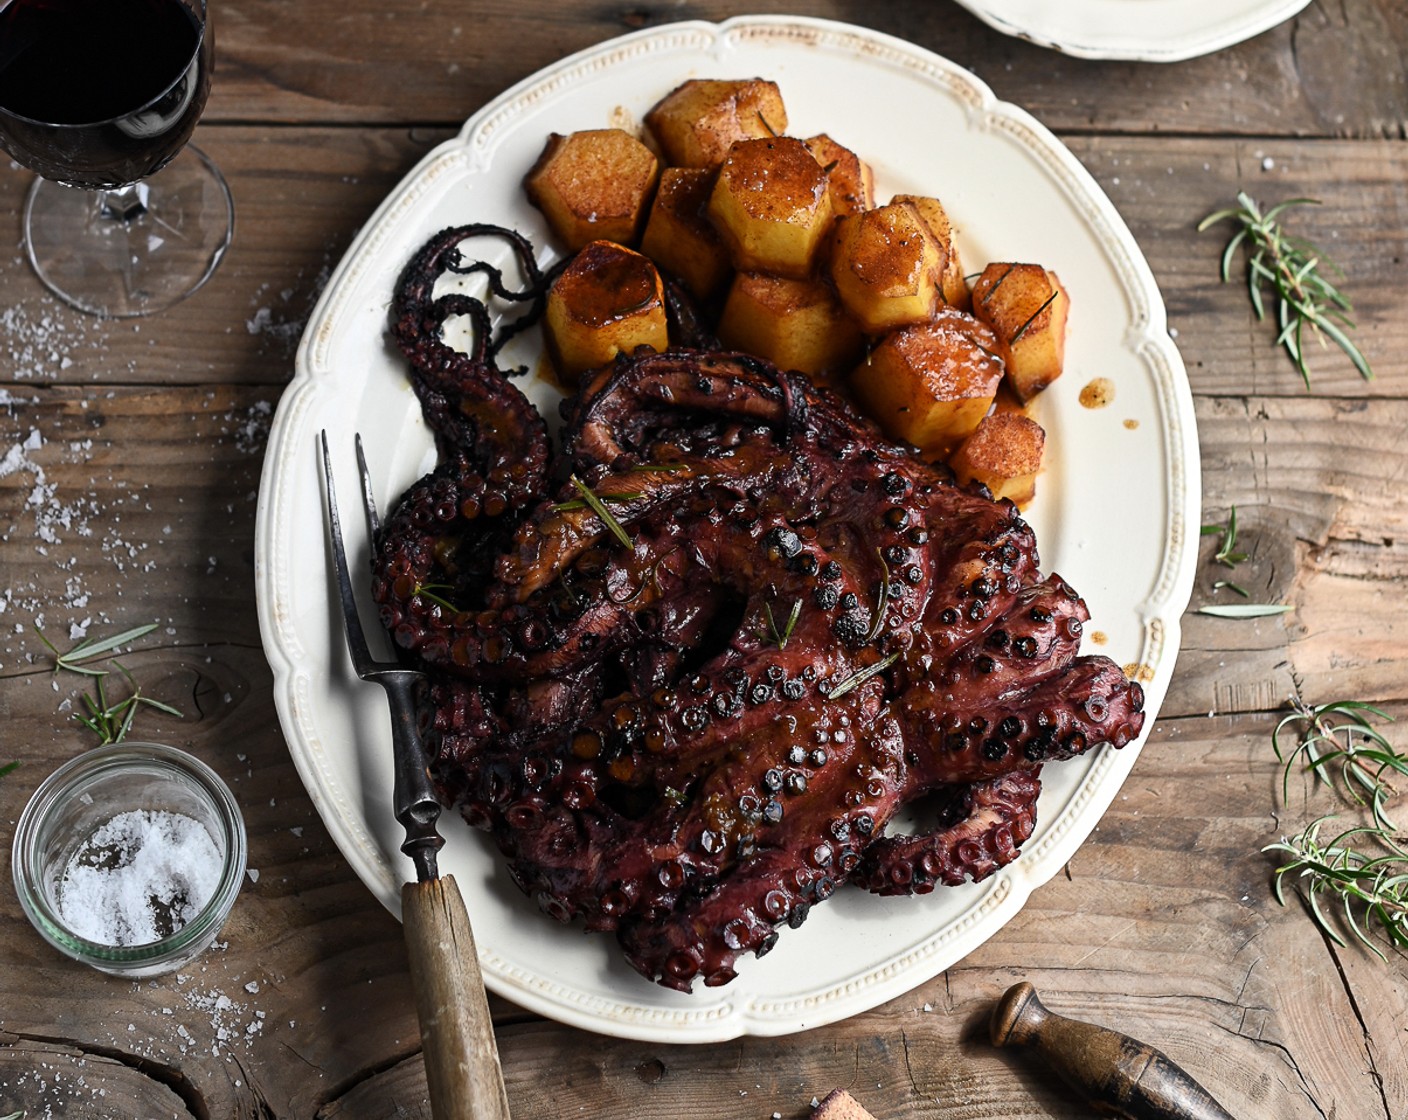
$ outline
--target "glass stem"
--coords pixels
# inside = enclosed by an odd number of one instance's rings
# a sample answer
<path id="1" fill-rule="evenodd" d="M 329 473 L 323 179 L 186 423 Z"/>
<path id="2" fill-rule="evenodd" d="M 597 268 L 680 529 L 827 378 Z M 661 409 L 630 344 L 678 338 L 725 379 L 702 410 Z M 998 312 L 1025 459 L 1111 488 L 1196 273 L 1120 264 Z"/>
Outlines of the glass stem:
<path id="1" fill-rule="evenodd" d="M 99 199 L 99 211 L 102 219 L 116 221 L 129 225 L 143 217 L 147 212 L 148 206 L 149 187 L 143 180 L 120 187 L 101 191 Z"/>

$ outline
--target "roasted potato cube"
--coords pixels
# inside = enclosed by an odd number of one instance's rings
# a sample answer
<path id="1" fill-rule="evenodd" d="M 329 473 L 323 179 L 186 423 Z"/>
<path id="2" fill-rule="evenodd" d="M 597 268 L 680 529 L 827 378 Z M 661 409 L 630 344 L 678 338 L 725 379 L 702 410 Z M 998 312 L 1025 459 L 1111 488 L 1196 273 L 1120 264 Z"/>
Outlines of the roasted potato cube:
<path id="1" fill-rule="evenodd" d="M 678 166 L 715 168 L 722 162 L 732 145 L 739 140 L 777 136 L 787 131 L 787 114 L 778 88 L 774 82 L 754 78 L 743 80 L 690 80 L 679 86 L 647 112 L 645 122 L 669 163 Z"/>
<path id="2" fill-rule="evenodd" d="M 838 143 L 824 133 L 804 141 L 813 156 L 828 174 L 828 182 L 834 213 L 839 216 L 874 208 L 873 169 L 853 152 Z"/>
<path id="3" fill-rule="evenodd" d="M 921 196 L 899 195 L 894 197 L 893 202 L 906 202 L 913 205 L 929 231 L 945 252 L 945 264 L 940 277 L 941 294 L 944 302 L 951 306 L 967 311 L 971 309 L 971 297 L 958 251 L 954 243 L 952 226 L 946 211 L 938 199 Z"/>
<path id="4" fill-rule="evenodd" d="M 876 334 L 931 319 L 940 301 L 939 280 L 945 261 L 941 246 L 930 236 L 916 209 L 907 203 L 896 203 L 837 219 L 831 252 L 830 274 L 842 302 L 868 334 Z"/>
<path id="5" fill-rule="evenodd" d="M 1063 370 L 1069 299 L 1056 274 L 1036 264 L 994 263 L 988 265 L 975 283 L 972 294 L 974 315 L 991 326 L 1010 352 L 1007 375 L 1010 385 L 1021 400 L 1026 402 L 1058 378 Z"/>
<path id="6" fill-rule="evenodd" d="M 570 251 L 577 251 L 593 240 L 608 240 L 633 245 L 640 235 L 657 182 L 659 162 L 653 152 L 631 134 L 617 128 L 575 132 L 569 135 L 551 134 L 541 156 L 525 178 L 525 190 L 530 201 L 543 212 L 552 231 Z"/>
<path id="7" fill-rule="evenodd" d="M 610 363 L 620 353 L 630 354 L 642 345 L 660 351 L 669 345 L 662 280 L 649 258 L 613 242 L 595 241 L 584 247 L 561 272 L 549 290 L 544 317 L 544 335 L 548 355 L 559 378 L 571 387 L 582 373 Z"/>
<path id="8" fill-rule="evenodd" d="M 863 409 L 893 437 L 909 441 L 927 455 L 943 455 L 972 432 L 990 408 L 1003 375 L 1003 363 L 996 351 L 998 343 L 991 330 L 970 316 L 953 308 L 942 308 L 930 322 L 908 326 L 886 336 L 852 374 L 850 383 Z"/>
<path id="9" fill-rule="evenodd" d="M 755 273 L 741 273 L 734 277 L 718 329 L 720 340 L 729 347 L 764 357 L 783 369 L 798 370 L 824 380 L 827 374 L 851 368 L 863 350 L 864 338 L 826 283 L 817 279 L 800 280 Z"/>
<path id="10" fill-rule="evenodd" d="M 1008 498 L 1020 506 L 1029 503 L 1035 495 L 1036 477 L 1041 467 L 1045 437 L 1044 429 L 1030 417 L 1010 412 L 986 416 L 949 459 L 949 463 L 959 481 L 964 484 L 976 481 L 985 485 L 996 499 Z"/>
<path id="11" fill-rule="evenodd" d="M 680 279 L 697 298 L 707 300 L 723 286 L 731 271 L 728 252 L 707 216 L 706 210 L 715 174 L 703 168 L 667 168 L 662 171 L 659 185 L 641 243 L 641 250 L 659 266 Z"/>
<path id="12" fill-rule="evenodd" d="M 827 175 L 799 139 L 782 137 L 741 141 L 733 145 L 721 167 L 710 198 L 708 214 L 728 249 L 734 266 L 743 271 L 757 271 L 798 278 L 806 277 L 832 223 L 831 199 L 827 186 Z"/>

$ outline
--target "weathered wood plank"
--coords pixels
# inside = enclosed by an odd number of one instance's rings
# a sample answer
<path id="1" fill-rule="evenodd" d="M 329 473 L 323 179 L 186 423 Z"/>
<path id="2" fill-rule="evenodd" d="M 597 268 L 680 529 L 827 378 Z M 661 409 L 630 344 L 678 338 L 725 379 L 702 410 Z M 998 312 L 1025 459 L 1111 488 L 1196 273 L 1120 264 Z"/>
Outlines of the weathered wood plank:
<path id="1" fill-rule="evenodd" d="M 877 5 L 856 0 L 778 0 L 768 11 L 846 21 L 905 38 L 973 69 L 1003 97 L 1026 107 L 1059 131 L 1402 137 L 1408 113 L 1404 58 L 1408 49 L 1408 9 L 1402 0 L 1318 1 L 1292 20 L 1256 38 L 1203 58 L 1172 65 L 1083 61 L 1002 36 L 956 5 Z M 750 10 L 735 3 L 704 0 L 684 7 L 652 0 L 634 5 L 478 2 L 401 5 L 394 10 L 362 0 L 345 3 L 317 0 L 290 6 L 275 0 L 247 0 L 216 10 L 219 63 L 207 120 L 457 124 L 505 88 L 565 55 L 629 31 L 682 19 L 718 20 Z"/>
<path id="2" fill-rule="evenodd" d="M 1196 233 L 1196 221 L 1246 188 L 1267 203 L 1305 194 L 1323 200 L 1323 206 L 1302 208 L 1287 219 L 1290 230 L 1319 242 L 1347 272 L 1343 288 L 1356 304 L 1357 336 L 1378 377 L 1367 385 L 1335 348 L 1312 355 L 1314 386 L 1319 394 L 1354 398 L 1408 395 L 1408 320 L 1402 312 L 1408 241 L 1408 148 L 1387 142 L 1178 140 L 1074 137 L 1067 142 L 1108 192 L 1149 259 L 1164 296 L 1196 393 L 1215 395 L 1304 396 L 1302 380 L 1276 344 L 1274 328 L 1256 322 L 1244 287 L 1218 283 L 1218 260 L 1227 231 Z M 98 321 L 65 308 L 43 290 L 16 249 L 0 277 L 0 352 L 11 379 L 27 383 L 284 384 L 291 374 L 293 349 L 321 286 L 362 222 L 419 157 L 447 133 L 328 129 L 281 130 L 230 126 L 205 128 L 199 138 L 230 176 L 238 210 L 236 242 L 211 283 L 177 309 L 139 323 Z M 0 169 L 0 209 L 19 208 L 29 175 Z"/>

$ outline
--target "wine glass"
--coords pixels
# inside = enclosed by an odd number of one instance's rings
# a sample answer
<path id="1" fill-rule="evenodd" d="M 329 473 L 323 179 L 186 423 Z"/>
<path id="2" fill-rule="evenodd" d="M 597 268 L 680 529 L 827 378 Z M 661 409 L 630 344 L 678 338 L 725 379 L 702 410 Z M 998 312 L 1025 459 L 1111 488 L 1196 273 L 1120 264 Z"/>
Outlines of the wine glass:
<path id="1" fill-rule="evenodd" d="M 209 158 L 187 143 L 208 98 L 214 43 L 203 0 L 0 0 L 0 146 L 40 176 L 29 191 L 24 211 L 24 239 L 30 261 L 43 282 L 58 296 L 83 311 L 110 317 L 142 316 L 175 304 L 199 288 L 213 272 L 231 241 L 234 209 L 227 184 Z"/>

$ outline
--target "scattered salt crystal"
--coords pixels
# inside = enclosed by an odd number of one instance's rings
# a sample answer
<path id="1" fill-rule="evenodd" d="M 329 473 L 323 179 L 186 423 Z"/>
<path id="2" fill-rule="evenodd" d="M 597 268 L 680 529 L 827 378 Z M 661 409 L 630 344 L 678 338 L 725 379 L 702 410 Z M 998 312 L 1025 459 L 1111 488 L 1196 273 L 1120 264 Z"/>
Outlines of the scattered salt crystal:
<path id="1" fill-rule="evenodd" d="M 1268 171 L 1272 170 L 1275 166 L 1275 162 L 1273 158 L 1267 155 L 1262 161 L 1262 169 Z"/>
<path id="2" fill-rule="evenodd" d="M 250 981 L 244 986 L 246 991 L 252 994 L 256 994 L 259 992 L 260 988 L 258 981 Z"/>
<path id="3" fill-rule="evenodd" d="M 249 868 L 245 871 L 252 884 L 253 883 L 257 883 L 259 878 L 260 873 L 258 869 Z"/>
<path id="4" fill-rule="evenodd" d="M 136 810 L 120 813 L 99 827 L 72 855 L 56 887 L 58 914 L 73 933 L 99 944 L 122 947 L 152 943 L 179 930 L 197 914 L 213 894 L 218 883 L 222 857 L 204 826 L 188 815 L 164 811 Z"/>

